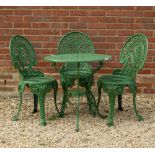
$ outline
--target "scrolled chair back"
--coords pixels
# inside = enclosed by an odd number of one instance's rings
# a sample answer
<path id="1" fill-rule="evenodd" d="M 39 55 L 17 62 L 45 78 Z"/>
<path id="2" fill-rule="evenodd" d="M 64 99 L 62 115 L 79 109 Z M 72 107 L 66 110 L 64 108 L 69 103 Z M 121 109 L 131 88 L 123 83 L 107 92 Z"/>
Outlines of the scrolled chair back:
<path id="1" fill-rule="evenodd" d="M 31 43 L 24 37 L 19 35 L 14 35 L 16 36 L 12 36 L 10 42 L 9 46 L 11 59 L 12 61 L 13 66 L 17 69 L 18 69 L 19 72 L 22 77 L 25 77 L 30 75 L 33 71 L 32 67 L 36 65 L 37 63 L 37 61 L 35 51 Z"/>
<path id="2" fill-rule="evenodd" d="M 58 45 L 58 54 L 62 54 L 73 53 L 71 54 L 78 53 L 94 53 L 95 50 L 94 47 L 93 43 L 89 37 L 84 33 L 76 31 L 74 32 L 75 31 L 71 32 L 70 32 L 64 35 L 61 39 Z M 66 63 L 65 66 L 66 69 L 75 69 L 76 67 L 76 63 Z M 91 67 L 86 63 L 80 63 L 80 68 L 83 69 L 87 69 Z"/>
<path id="3" fill-rule="evenodd" d="M 120 63 L 123 63 L 124 65 L 124 67 L 122 71 L 122 74 L 128 75 L 133 77 L 134 79 L 138 71 L 142 69 L 146 60 L 147 55 L 148 43 L 147 37 L 143 34 L 136 34 L 129 37 L 129 38 L 121 50 L 120 57 Z"/>

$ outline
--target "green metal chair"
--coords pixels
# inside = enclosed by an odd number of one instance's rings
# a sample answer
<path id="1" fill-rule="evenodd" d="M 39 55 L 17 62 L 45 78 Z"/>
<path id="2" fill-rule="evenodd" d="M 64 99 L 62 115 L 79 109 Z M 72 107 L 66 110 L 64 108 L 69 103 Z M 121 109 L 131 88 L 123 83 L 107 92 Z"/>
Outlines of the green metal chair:
<path id="1" fill-rule="evenodd" d="M 145 35 L 141 34 L 137 34 L 130 37 L 129 38 L 121 50 L 120 57 L 120 63 L 124 63 L 124 68 L 122 69 L 116 69 L 113 73 L 112 75 L 104 75 L 100 77 L 97 83 L 98 91 L 98 109 L 101 96 L 101 90 L 103 87 L 103 91 L 107 93 L 109 97 L 109 106 L 110 106 L 108 118 L 108 126 L 112 126 L 114 124 L 113 121 L 114 113 L 115 101 L 115 97 L 118 96 L 118 101 L 119 101 L 118 105 L 120 110 L 122 110 L 122 102 L 121 100 L 124 89 L 127 86 L 132 93 L 133 95 L 133 107 L 136 115 L 139 121 L 143 120 L 142 116 L 138 114 L 138 112 L 136 108 L 136 92 L 137 88 L 136 81 L 136 75 L 139 70 L 143 68 L 146 58 L 147 54 L 148 44 L 147 38 Z"/>
<path id="2" fill-rule="evenodd" d="M 63 54 L 72 53 L 74 56 L 74 53 L 94 53 L 95 50 L 94 47 L 93 43 L 87 35 L 81 32 L 69 32 L 62 37 L 58 45 L 58 54 Z M 85 94 L 87 98 L 89 108 L 89 112 L 93 115 L 95 115 L 97 109 L 95 99 L 91 90 L 94 80 L 94 73 L 98 71 L 101 67 L 102 66 L 102 62 L 101 62 L 95 67 L 90 64 L 83 62 L 84 63 L 80 63 L 79 76 L 79 85 L 85 89 L 85 92 L 80 92 L 80 96 L 84 95 Z M 70 91 L 69 88 L 73 87 L 75 82 L 76 79 L 77 81 L 77 63 L 65 63 L 60 70 L 61 82 L 62 87 L 63 91 L 63 96 L 62 107 L 60 112 L 60 116 L 62 117 L 64 116 L 64 112 L 66 107 L 66 103 L 69 101 L 69 97 L 72 96 L 76 96 L 78 92 L 74 91 Z"/>
<path id="3" fill-rule="evenodd" d="M 46 125 L 45 114 L 44 102 L 46 94 L 52 90 L 53 88 L 54 92 L 54 101 L 56 110 L 59 114 L 58 106 L 57 108 L 56 100 L 58 84 L 55 78 L 46 76 L 42 73 L 40 71 L 36 70 L 33 69 L 33 66 L 37 65 L 37 61 L 35 51 L 32 45 L 26 38 L 22 36 L 16 35 L 11 38 L 9 47 L 10 49 L 10 53 L 13 66 L 17 69 L 20 75 L 20 79 L 21 79 L 18 85 L 18 88 L 20 100 L 17 113 L 14 115 L 13 120 L 15 120 L 16 121 L 18 117 L 21 110 L 22 102 L 22 95 L 24 91 L 25 87 L 29 87 L 34 96 L 34 108 L 33 113 L 37 112 L 37 107 L 38 101 L 39 99 L 40 111 L 41 119 L 41 123 L 44 127 Z"/>

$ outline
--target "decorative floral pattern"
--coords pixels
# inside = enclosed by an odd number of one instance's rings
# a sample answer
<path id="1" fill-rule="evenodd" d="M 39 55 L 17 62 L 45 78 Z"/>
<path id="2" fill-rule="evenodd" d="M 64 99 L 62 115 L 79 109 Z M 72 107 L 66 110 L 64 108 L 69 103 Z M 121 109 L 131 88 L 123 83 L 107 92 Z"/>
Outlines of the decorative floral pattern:
<path id="1" fill-rule="evenodd" d="M 17 120 L 18 117 L 21 110 L 22 102 L 22 95 L 24 91 L 25 87 L 25 86 L 29 87 L 31 91 L 34 95 L 34 112 L 37 112 L 37 108 L 38 100 L 39 100 L 40 109 L 41 119 L 41 123 L 42 125 L 46 125 L 45 115 L 44 102 L 46 94 L 52 90 L 53 88 L 54 92 L 54 101 L 57 112 L 59 113 L 59 111 L 56 103 L 56 99 L 58 84 L 55 78 L 51 77 L 44 76 L 44 74 L 39 71 L 33 69 L 32 67 L 36 65 L 37 63 L 36 55 L 34 49 L 32 45 L 25 37 L 16 35 L 18 36 L 13 36 L 10 41 L 10 53 L 13 66 L 17 69 L 18 69 L 21 79 L 21 80 L 19 83 L 18 88 L 20 100 L 19 107 L 17 112 L 13 118 L 13 120 Z"/>
<path id="2" fill-rule="evenodd" d="M 130 37 L 123 47 L 120 54 L 120 63 L 121 63 L 125 64 L 123 69 L 116 69 L 113 73 L 112 75 L 104 75 L 100 77 L 97 83 L 99 96 L 98 99 L 98 107 L 99 105 L 101 94 L 102 87 L 104 91 L 108 94 L 110 107 L 108 118 L 108 126 L 112 126 L 113 124 L 114 109 L 115 103 L 115 98 L 117 95 L 119 100 L 118 104 L 119 109 L 122 110 L 122 100 L 121 102 L 122 95 L 126 86 L 128 86 L 130 90 L 133 94 L 133 107 L 136 115 L 139 121 L 143 120 L 143 117 L 139 115 L 137 110 L 136 107 L 136 92 L 137 88 L 136 83 L 136 75 L 139 70 L 143 68 L 146 58 L 147 54 L 148 44 L 147 38 L 145 35 L 141 34 L 137 34 Z"/>

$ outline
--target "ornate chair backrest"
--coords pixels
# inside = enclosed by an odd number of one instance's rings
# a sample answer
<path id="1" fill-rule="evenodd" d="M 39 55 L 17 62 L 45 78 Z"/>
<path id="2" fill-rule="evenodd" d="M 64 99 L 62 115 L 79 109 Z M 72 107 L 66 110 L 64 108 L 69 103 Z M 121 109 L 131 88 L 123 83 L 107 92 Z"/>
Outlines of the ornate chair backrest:
<path id="1" fill-rule="evenodd" d="M 73 53 L 71 54 L 78 53 L 94 53 L 95 50 L 94 47 L 93 43 L 87 35 L 81 32 L 70 32 L 68 33 L 62 37 L 58 45 L 58 54 L 62 54 Z M 69 69 L 75 69 L 76 67 L 76 63 L 66 63 L 65 65 L 65 69 L 71 70 Z M 91 66 L 87 63 L 80 63 L 80 69 L 86 69 L 86 70 L 91 68 Z"/>
<path id="2" fill-rule="evenodd" d="M 122 71 L 122 74 L 128 75 L 134 78 L 135 78 L 138 71 L 143 68 L 144 64 L 146 60 L 148 45 L 147 37 L 143 34 L 137 34 L 130 37 L 129 38 L 121 50 L 120 57 L 120 63 L 123 63 L 124 65 L 124 67 Z"/>
<path id="3" fill-rule="evenodd" d="M 28 77 L 30 76 L 33 71 L 32 67 L 36 65 L 37 63 L 36 55 L 34 49 L 32 45 L 26 38 L 22 36 L 16 35 L 11 38 L 9 46 L 10 52 L 12 63 L 16 70 L 17 68 L 21 77 L 21 78 Z"/>

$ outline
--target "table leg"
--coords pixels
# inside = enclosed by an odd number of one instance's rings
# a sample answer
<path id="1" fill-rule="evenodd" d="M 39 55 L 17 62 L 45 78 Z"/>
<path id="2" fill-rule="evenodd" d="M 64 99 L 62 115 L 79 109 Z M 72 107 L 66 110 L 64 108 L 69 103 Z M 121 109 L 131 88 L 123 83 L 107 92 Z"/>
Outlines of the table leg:
<path id="1" fill-rule="evenodd" d="M 77 62 L 77 77 L 78 75 L 77 80 L 77 104 L 76 117 L 76 130 L 78 133 L 79 129 L 79 68 L 80 64 L 81 63 Z"/>

